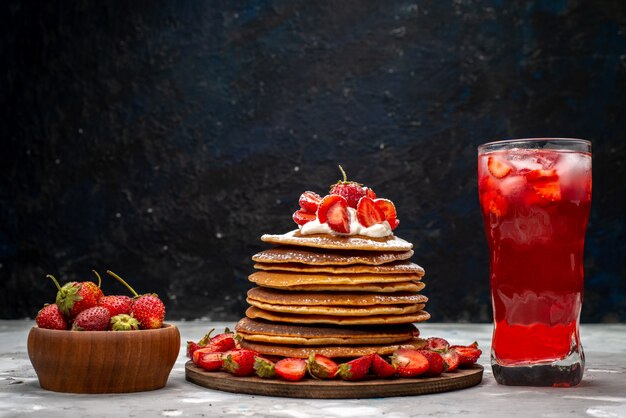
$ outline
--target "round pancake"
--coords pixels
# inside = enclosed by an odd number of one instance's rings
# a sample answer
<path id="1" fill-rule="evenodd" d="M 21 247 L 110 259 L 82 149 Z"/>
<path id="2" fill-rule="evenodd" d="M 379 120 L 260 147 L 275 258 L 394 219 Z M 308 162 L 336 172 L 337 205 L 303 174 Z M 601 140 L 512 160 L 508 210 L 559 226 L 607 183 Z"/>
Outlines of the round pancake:
<path id="1" fill-rule="evenodd" d="M 262 251 L 252 256 L 252 260 L 256 262 L 267 263 L 298 263 L 310 265 L 330 265 L 339 266 L 357 264 L 378 265 L 400 260 L 406 260 L 413 256 L 413 250 L 405 251 L 378 252 L 374 251 L 330 251 L 312 248 L 307 249 L 303 248 L 284 246 L 280 246 Z"/>
<path id="2" fill-rule="evenodd" d="M 298 285 L 320 285 L 318 284 L 331 285 L 339 284 L 348 285 L 354 285 L 366 283 L 389 283 L 413 281 L 418 281 L 422 278 L 418 275 L 407 274 L 399 275 L 354 274 L 344 275 L 320 274 L 278 273 L 280 272 L 259 271 L 249 275 L 248 280 L 260 286 L 287 287 Z"/>
<path id="3" fill-rule="evenodd" d="M 343 274 L 365 273 L 388 274 L 408 273 L 425 275 L 424 269 L 417 264 L 407 261 L 397 261 L 380 265 L 366 265 L 356 264 L 345 266 L 321 265 L 322 266 L 293 263 L 255 263 L 254 268 L 258 270 L 272 271 L 276 270 L 283 271 L 288 271 L 302 273 L 320 273 Z"/>
<path id="4" fill-rule="evenodd" d="M 246 317 L 253 319 L 258 318 L 277 322 L 303 324 L 317 324 L 354 325 L 402 324 L 405 323 L 424 322 L 430 318 L 430 314 L 422 310 L 411 314 L 391 315 L 352 316 L 313 315 L 302 315 L 268 311 L 252 306 L 246 310 Z"/>
<path id="5" fill-rule="evenodd" d="M 239 321 L 235 328 L 237 335 L 246 340 L 260 342 L 278 344 L 307 345 L 341 345 L 386 344 L 397 343 L 409 340 L 419 335 L 419 331 L 411 324 L 407 324 L 392 326 L 371 326 L 351 327 L 296 325 L 282 324 L 244 318 Z"/>
<path id="6" fill-rule="evenodd" d="M 273 290 L 257 287 L 250 289 L 247 293 L 248 299 L 273 305 L 320 306 L 339 305 L 356 307 L 361 306 L 388 305 L 398 305 L 424 303 L 428 301 L 427 297 L 423 295 L 413 293 L 379 294 L 374 293 L 322 292 L 300 292 Z"/>
<path id="7" fill-rule="evenodd" d="M 275 356 L 307 358 L 312 354 L 320 354 L 332 358 L 348 358 L 359 357 L 375 353 L 382 355 L 389 355 L 401 348 L 406 348 L 421 349 L 425 347 L 426 341 L 419 338 L 415 338 L 411 340 L 397 344 L 365 345 L 350 346 L 332 345 L 305 347 L 297 347 L 286 345 L 271 344 L 259 343 L 241 339 L 240 344 L 243 348 L 250 349 L 265 355 Z"/>
<path id="8" fill-rule="evenodd" d="M 388 237 L 377 238 L 373 238 L 362 236 L 336 236 L 324 234 L 302 235 L 298 229 L 286 233 L 281 235 L 264 234 L 261 238 L 261 241 L 279 245 L 291 245 L 308 247 L 329 249 L 350 250 L 383 251 L 407 251 L 413 248 L 412 244 L 396 236 L 392 235 Z"/>
<path id="9" fill-rule="evenodd" d="M 396 305 L 378 305 L 354 307 L 350 306 L 331 306 L 313 305 L 309 306 L 297 305 L 281 305 L 262 302 L 248 298 L 246 300 L 250 305 L 267 311 L 292 314 L 307 315 L 348 316 L 350 317 L 357 316 L 388 315 L 400 315 L 414 313 L 424 308 L 424 304 Z"/>
<path id="10" fill-rule="evenodd" d="M 338 291 L 361 292 L 389 293 L 398 292 L 419 292 L 425 288 L 425 284 L 422 282 L 412 282 L 386 283 L 371 283 L 351 285 L 331 284 L 295 285 L 291 286 L 284 286 L 263 284 L 262 287 L 297 291 Z"/>

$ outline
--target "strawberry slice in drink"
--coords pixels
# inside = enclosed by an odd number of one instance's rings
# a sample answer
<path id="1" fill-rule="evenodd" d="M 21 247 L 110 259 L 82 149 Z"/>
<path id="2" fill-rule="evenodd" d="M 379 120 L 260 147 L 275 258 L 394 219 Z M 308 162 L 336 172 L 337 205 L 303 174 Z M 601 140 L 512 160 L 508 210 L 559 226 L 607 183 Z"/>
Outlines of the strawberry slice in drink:
<path id="1" fill-rule="evenodd" d="M 489 156 L 487 162 L 487 167 L 490 173 L 495 177 L 500 179 L 505 177 L 511 172 L 513 168 L 512 166 L 493 156 Z"/>
<path id="2" fill-rule="evenodd" d="M 533 170 L 526 173 L 526 179 L 532 186 L 532 188 L 536 194 L 546 201 L 556 201 L 561 199 L 561 191 L 559 177 L 555 169 L 539 169 L 537 170 Z"/>

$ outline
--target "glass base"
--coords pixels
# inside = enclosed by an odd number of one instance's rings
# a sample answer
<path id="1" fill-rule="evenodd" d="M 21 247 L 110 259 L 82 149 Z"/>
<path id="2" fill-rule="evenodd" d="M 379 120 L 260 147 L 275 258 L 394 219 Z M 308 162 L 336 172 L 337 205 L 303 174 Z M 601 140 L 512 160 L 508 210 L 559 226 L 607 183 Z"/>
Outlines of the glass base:
<path id="1" fill-rule="evenodd" d="M 581 346 L 579 346 L 579 352 L 575 351 L 570 354 L 567 358 L 557 361 L 548 363 L 542 363 L 507 366 L 499 364 L 492 353 L 491 359 L 492 369 L 496 381 L 500 384 L 515 386 L 540 386 L 569 387 L 577 385 L 581 382 L 583 374 L 585 361 Z"/>

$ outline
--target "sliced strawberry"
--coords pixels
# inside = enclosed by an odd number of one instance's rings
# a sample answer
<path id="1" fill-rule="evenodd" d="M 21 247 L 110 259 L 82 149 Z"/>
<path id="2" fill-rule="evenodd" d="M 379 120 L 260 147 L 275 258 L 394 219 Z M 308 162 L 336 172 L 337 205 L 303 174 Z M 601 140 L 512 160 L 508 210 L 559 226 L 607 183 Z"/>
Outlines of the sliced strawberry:
<path id="1" fill-rule="evenodd" d="M 340 377 L 344 380 L 351 381 L 360 380 L 364 378 L 368 374 L 370 367 L 372 359 L 372 355 L 366 355 L 353 360 L 343 364 L 339 365 L 338 373 Z"/>
<path id="2" fill-rule="evenodd" d="M 317 379 L 333 379 L 337 375 L 338 369 L 338 364 L 329 358 L 325 356 L 318 354 L 311 354 L 307 362 L 307 370 L 311 376 Z"/>
<path id="3" fill-rule="evenodd" d="M 385 213 L 377 205 L 371 198 L 366 197 L 362 197 L 359 201 L 357 207 L 357 218 L 360 224 L 366 227 L 368 227 L 385 221 Z"/>
<path id="4" fill-rule="evenodd" d="M 309 213 L 302 210 L 298 210 L 296 211 L 295 211 L 292 217 L 295 223 L 299 225 L 303 225 L 316 219 L 316 217 L 315 213 Z"/>
<path id="5" fill-rule="evenodd" d="M 350 233 L 350 225 L 348 211 L 348 205 L 346 200 L 344 197 L 337 195 L 327 195 L 322 200 L 317 212 L 317 217 L 320 223 L 327 223 L 332 230 L 342 233 Z"/>
<path id="6" fill-rule="evenodd" d="M 450 372 L 456 370 L 460 363 L 461 359 L 458 353 L 452 349 L 447 350 L 441 353 L 444 363 L 444 368 L 446 372 Z"/>
<path id="7" fill-rule="evenodd" d="M 275 371 L 276 375 L 286 380 L 291 381 L 298 381 L 302 379 L 306 373 L 307 367 L 305 360 L 298 358 L 286 358 L 279 361 L 275 364 Z"/>
<path id="8" fill-rule="evenodd" d="M 401 377 L 413 377 L 418 376 L 427 372 L 429 368 L 429 363 L 426 357 L 417 350 L 401 348 L 395 351 L 392 356 L 392 364 L 396 369 L 397 375 Z"/>
<path id="9" fill-rule="evenodd" d="M 317 210 L 322 199 L 320 195 L 311 191 L 306 191 L 299 197 L 299 204 L 302 210 L 305 212 L 316 214 L 315 213 Z"/>
<path id="10" fill-rule="evenodd" d="M 393 230 L 398 226 L 399 222 L 396 212 L 395 205 L 390 200 L 381 198 L 379 199 L 375 199 L 374 201 L 377 207 L 383 211 L 385 218 L 390 225 L 392 230 Z"/>
<path id="11" fill-rule="evenodd" d="M 425 349 L 429 350 L 438 351 L 445 351 L 449 349 L 450 345 L 448 341 L 442 338 L 435 337 L 431 337 L 426 340 L 426 344 Z"/>
<path id="12" fill-rule="evenodd" d="M 255 357 L 259 354 L 255 351 L 244 349 L 239 350 L 234 350 L 228 351 L 222 354 L 223 362 L 223 369 L 228 372 L 236 376 L 249 376 L 255 373 L 254 367 Z"/>
<path id="13" fill-rule="evenodd" d="M 488 156 L 487 166 L 489 171 L 494 177 L 499 178 L 503 178 L 511 172 L 513 168 L 512 166 L 493 156 Z"/>
<path id="14" fill-rule="evenodd" d="M 198 365 L 198 361 L 201 355 L 214 352 L 213 350 L 205 348 L 206 347 L 201 347 L 197 349 L 192 353 L 191 358 L 194 364 Z"/>
<path id="15" fill-rule="evenodd" d="M 434 351 L 426 350 L 420 350 L 418 351 L 428 359 L 429 367 L 425 374 L 425 375 L 429 377 L 433 377 L 438 376 L 442 374 L 444 370 L 444 362 L 442 356 L 438 353 Z"/>
<path id="16" fill-rule="evenodd" d="M 219 352 L 201 351 L 205 349 L 200 349 L 194 353 L 194 364 L 208 371 L 215 371 L 221 369 L 223 362 L 223 353 Z"/>
<path id="17" fill-rule="evenodd" d="M 546 200 L 552 201 L 556 201 L 561 199 L 561 190 L 560 185 L 558 181 L 550 182 L 535 184 L 533 184 L 533 190 L 541 197 Z"/>
<path id="18" fill-rule="evenodd" d="M 372 199 L 376 199 L 376 194 L 372 189 L 368 187 L 364 187 L 365 191 L 365 196 L 366 196 Z"/>
<path id="19" fill-rule="evenodd" d="M 256 375 L 262 378 L 272 378 L 276 376 L 275 367 L 275 363 L 268 359 L 260 356 L 257 356 L 255 359 L 254 368 Z"/>
<path id="20" fill-rule="evenodd" d="M 460 357 L 460 362 L 459 367 L 468 366 L 476 363 L 483 351 L 478 348 L 478 344 L 475 342 L 468 346 L 462 346 L 454 345 L 449 348 L 455 350 Z"/>
<path id="21" fill-rule="evenodd" d="M 492 214 L 498 217 L 501 217 L 505 215 L 508 209 L 508 203 L 507 199 L 503 196 L 496 190 L 490 190 L 481 195 L 481 201 L 483 208 L 487 210 L 487 212 Z"/>
<path id="22" fill-rule="evenodd" d="M 236 342 L 234 334 L 227 328 L 226 328 L 224 333 L 219 334 L 212 338 L 206 346 L 214 351 L 219 352 L 223 352 L 234 349 L 236 346 Z"/>
<path id="23" fill-rule="evenodd" d="M 376 376 L 382 378 L 387 378 L 392 376 L 395 374 L 396 370 L 394 366 L 377 354 L 374 354 L 372 357 L 371 369 Z"/>
<path id="24" fill-rule="evenodd" d="M 558 180 L 558 175 L 555 169 L 535 169 L 537 170 L 532 170 L 526 173 L 526 178 L 530 183 L 537 182 L 550 182 Z"/>
<path id="25" fill-rule="evenodd" d="M 211 334 L 214 330 L 215 329 L 211 329 L 207 334 L 197 342 L 191 341 L 187 341 L 187 357 L 192 358 L 195 351 L 199 349 L 204 348 L 209 343 L 211 338 Z"/>

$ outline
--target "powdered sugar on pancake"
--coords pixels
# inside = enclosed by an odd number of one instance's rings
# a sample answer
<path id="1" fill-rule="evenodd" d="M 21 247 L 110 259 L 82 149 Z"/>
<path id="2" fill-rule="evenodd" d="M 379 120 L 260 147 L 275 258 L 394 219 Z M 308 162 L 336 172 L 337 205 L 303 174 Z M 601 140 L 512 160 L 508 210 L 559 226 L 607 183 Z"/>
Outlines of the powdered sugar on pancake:
<path id="1" fill-rule="evenodd" d="M 359 251 L 325 251 L 313 248 L 279 246 L 274 248 L 268 249 L 254 255 L 251 259 L 256 262 L 271 263 L 298 263 L 310 265 L 335 265 L 339 266 L 356 264 L 379 265 L 398 260 L 406 260 L 413 256 L 413 250 L 397 252 Z"/>
<path id="2" fill-rule="evenodd" d="M 303 235 L 297 229 L 281 235 L 264 234 L 261 238 L 262 241 L 274 244 L 280 244 L 301 246 L 317 248 L 380 251 L 407 251 L 413 248 L 412 244 L 400 238 L 393 235 L 389 237 L 381 238 L 372 238 L 361 236 L 338 236 L 319 234 L 321 235 Z"/>

